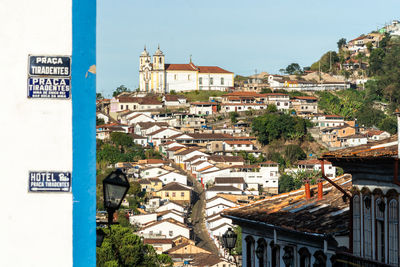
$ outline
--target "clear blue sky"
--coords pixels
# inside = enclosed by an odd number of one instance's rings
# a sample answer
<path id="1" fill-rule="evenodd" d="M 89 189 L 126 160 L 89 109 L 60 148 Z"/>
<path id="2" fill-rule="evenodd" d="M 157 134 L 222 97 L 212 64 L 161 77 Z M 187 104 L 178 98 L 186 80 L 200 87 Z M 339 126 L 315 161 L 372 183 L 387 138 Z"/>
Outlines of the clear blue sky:
<path id="1" fill-rule="evenodd" d="M 309 66 L 328 50 L 337 50 L 337 40 L 343 37 L 349 40 L 376 29 L 395 19 L 400 19 L 400 0 L 392 0 L 375 1 L 369 0 L 337 0 L 333 1 L 315 0 L 236 1 L 232 0 L 195 1 L 183 0 L 97 0 L 97 90 L 107 97 L 120 85 L 124 85 L 131 89 L 138 88 L 138 73 L 139 57 L 145 43 L 150 54 L 154 54 L 158 44 L 165 55 L 166 63 L 188 63 L 190 54 L 196 65 L 216 65 L 240 75 L 249 75 L 263 71 L 273 73 L 293 62 L 297 62 L 302 66 Z"/>

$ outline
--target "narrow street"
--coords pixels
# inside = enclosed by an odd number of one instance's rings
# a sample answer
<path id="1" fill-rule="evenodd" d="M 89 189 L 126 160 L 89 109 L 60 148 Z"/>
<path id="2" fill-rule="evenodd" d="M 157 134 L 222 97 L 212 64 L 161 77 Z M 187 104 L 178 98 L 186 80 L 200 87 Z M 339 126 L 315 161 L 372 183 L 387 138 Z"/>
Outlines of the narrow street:
<path id="1" fill-rule="evenodd" d="M 191 217 L 193 228 L 196 245 L 202 248 L 212 252 L 218 256 L 218 249 L 213 241 L 209 236 L 205 223 L 205 203 L 206 205 L 205 196 L 205 192 L 200 184 L 191 174 L 186 172 L 173 162 L 169 160 L 170 163 L 183 174 L 188 176 L 188 178 L 193 185 L 193 193 L 192 210 Z"/>

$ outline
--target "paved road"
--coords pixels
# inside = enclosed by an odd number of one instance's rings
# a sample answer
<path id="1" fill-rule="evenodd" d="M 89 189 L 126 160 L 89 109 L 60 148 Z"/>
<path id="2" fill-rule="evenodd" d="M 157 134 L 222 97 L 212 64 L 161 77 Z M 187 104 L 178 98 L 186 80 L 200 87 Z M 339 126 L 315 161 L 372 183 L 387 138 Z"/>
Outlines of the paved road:
<path id="1" fill-rule="evenodd" d="M 208 234 L 205 224 L 205 192 L 203 189 L 201 184 L 190 174 L 179 168 L 179 166 L 170 161 L 174 167 L 178 169 L 182 174 L 187 175 L 190 181 L 193 185 L 194 194 L 193 195 L 193 199 L 192 212 L 191 216 L 193 227 L 196 245 L 202 248 L 212 252 L 218 256 L 218 250 L 215 244 L 211 239 Z"/>

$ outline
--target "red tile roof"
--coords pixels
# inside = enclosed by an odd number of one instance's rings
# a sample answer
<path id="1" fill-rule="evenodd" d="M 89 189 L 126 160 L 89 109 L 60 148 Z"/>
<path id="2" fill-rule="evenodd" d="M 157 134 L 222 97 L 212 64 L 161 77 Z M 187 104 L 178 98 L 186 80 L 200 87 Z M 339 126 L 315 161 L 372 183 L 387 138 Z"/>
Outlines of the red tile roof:
<path id="1" fill-rule="evenodd" d="M 223 141 L 226 143 L 230 145 L 242 144 L 246 145 L 250 145 L 254 144 L 250 141 L 240 140 L 236 140 L 232 141 Z"/>
<path id="2" fill-rule="evenodd" d="M 213 102 L 193 102 L 189 104 L 193 105 L 217 105 L 217 103 Z"/>
<path id="3" fill-rule="evenodd" d="M 190 64 L 165 64 L 165 69 L 168 71 L 197 71 L 197 67 L 192 63 L 188 63 Z"/>
<path id="4" fill-rule="evenodd" d="M 223 211 L 222 216 L 226 216 L 235 220 L 243 219 L 257 223 L 269 224 L 281 228 L 306 233 L 326 234 L 348 232 L 350 211 L 349 210 L 349 199 L 343 200 L 343 193 L 327 182 L 323 182 L 323 199 L 318 201 L 316 191 L 318 185 L 310 186 L 314 195 L 310 200 L 306 200 L 304 188 L 275 196 L 269 197 L 263 200 L 257 201 L 238 207 L 231 208 Z M 352 179 L 350 174 L 331 179 L 349 193 L 352 187 Z"/>
<path id="5" fill-rule="evenodd" d="M 307 160 L 300 160 L 294 164 L 298 165 L 316 165 L 321 164 L 321 161 L 317 159 L 309 159 Z M 324 160 L 324 164 L 331 165 L 332 163 L 328 161 Z"/>
<path id="6" fill-rule="evenodd" d="M 342 159 L 351 158 L 359 158 L 363 159 L 370 158 L 392 158 L 396 156 L 398 151 L 397 139 L 397 135 L 394 135 L 389 138 L 380 141 L 372 142 L 362 145 L 354 147 L 342 149 L 337 150 L 324 153 L 322 157 L 326 159 L 333 159 L 331 160 L 337 159 L 344 158 Z"/>
<path id="7" fill-rule="evenodd" d="M 197 66 L 197 69 L 198 67 L 200 73 L 233 73 L 231 72 L 230 72 L 219 67 L 215 66 Z"/>

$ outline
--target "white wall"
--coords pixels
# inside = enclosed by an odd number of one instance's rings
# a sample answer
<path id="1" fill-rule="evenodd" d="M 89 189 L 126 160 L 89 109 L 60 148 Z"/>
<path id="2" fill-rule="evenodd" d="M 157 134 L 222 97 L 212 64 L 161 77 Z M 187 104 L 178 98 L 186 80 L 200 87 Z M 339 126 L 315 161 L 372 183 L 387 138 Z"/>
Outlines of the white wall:
<path id="1" fill-rule="evenodd" d="M 28 193 L 28 172 L 45 170 L 62 171 L 72 171 L 72 100 L 27 99 L 27 84 L 28 54 L 59 55 L 72 55 L 72 0 L 58 0 L 18 1 L 6 0 L 0 2 L 0 37 L 2 41 L 2 62 L 0 69 L 1 98 L 6 99 L 1 106 L 0 113 L 4 114 L 2 124 L 8 126 L 1 132 L 0 145 L 3 152 L 1 157 L 2 175 L 2 186 L 0 186 L 0 200 L 3 204 L 1 224 L 3 232 L 0 242 L 1 266 L 72 266 L 72 193 Z"/>
<path id="2" fill-rule="evenodd" d="M 197 72 L 195 71 L 167 71 L 166 76 L 166 84 L 167 92 L 174 90 L 177 92 L 185 91 L 196 90 L 197 86 Z M 188 76 L 190 76 L 190 79 L 188 79 Z"/>

